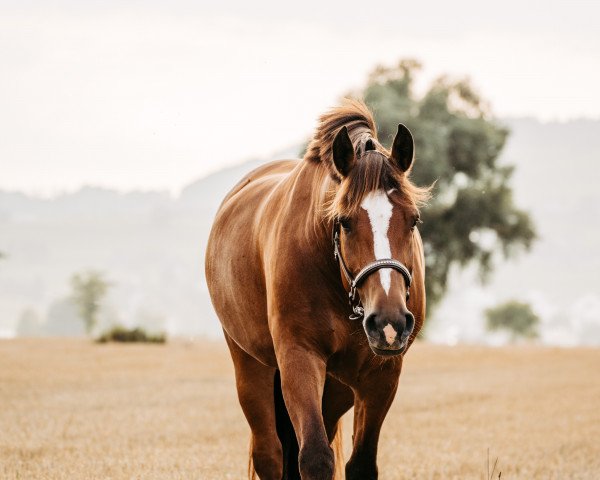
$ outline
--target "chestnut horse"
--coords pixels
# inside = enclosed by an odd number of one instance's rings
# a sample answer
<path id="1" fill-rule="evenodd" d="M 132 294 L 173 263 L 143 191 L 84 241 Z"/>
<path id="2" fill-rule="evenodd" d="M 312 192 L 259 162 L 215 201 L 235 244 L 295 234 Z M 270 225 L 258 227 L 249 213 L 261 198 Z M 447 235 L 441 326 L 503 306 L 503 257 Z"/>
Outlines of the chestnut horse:
<path id="1" fill-rule="evenodd" d="M 332 479 L 340 461 L 332 448 L 341 416 L 354 406 L 353 452 L 345 468 L 346 479 L 375 479 L 378 475 L 376 459 L 380 429 L 397 390 L 403 357 L 421 328 L 425 313 L 424 260 L 422 244 L 417 227 L 420 205 L 429 192 L 410 183 L 408 175 L 413 159 L 414 142 L 408 129 L 400 124 L 390 152 L 378 142 L 373 117 L 363 102 L 349 100 L 323 116 L 303 160 L 274 161 L 251 172 L 230 191 L 218 210 L 206 251 L 206 277 L 213 305 L 220 319 L 234 364 L 239 401 L 251 429 L 250 475 L 265 480 L 296 479 Z"/>

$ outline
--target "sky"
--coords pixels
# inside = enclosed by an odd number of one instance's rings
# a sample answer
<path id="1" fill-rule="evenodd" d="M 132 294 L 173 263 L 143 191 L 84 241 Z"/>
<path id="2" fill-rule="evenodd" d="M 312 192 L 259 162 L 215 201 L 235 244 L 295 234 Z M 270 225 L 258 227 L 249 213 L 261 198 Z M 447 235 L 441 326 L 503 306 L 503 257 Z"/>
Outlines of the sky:
<path id="1" fill-rule="evenodd" d="M 164 189 L 175 195 L 187 184 L 201 176 L 249 158 L 269 155 L 309 137 L 319 114 L 335 104 L 344 93 L 364 86 L 368 73 L 377 64 L 394 65 L 400 58 L 417 58 L 425 65 L 416 87 L 421 91 L 441 73 L 458 78 L 468 77 L 500 117 L 528 116 L 548 121 L 600 116 L 600 36 L 597 32 L 600 5 L 596 2 L 514 1 L 492 3 L 469 0 L 450 2 L 375 2 L 371 7 L 346 1 L 307 1 L 290 4 L 278 1 L 165 2 L 81 1 L 36 1 L 0 2 L 0 188 L 48 196 L 90 185 L 123 189 Z"/>

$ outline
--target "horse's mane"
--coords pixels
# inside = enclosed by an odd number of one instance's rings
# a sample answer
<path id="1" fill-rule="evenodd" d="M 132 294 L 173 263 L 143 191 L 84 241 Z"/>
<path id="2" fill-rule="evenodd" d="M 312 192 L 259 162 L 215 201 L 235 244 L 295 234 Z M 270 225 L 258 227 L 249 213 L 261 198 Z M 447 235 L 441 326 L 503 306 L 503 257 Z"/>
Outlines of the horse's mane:
<path id="1" fill-rule="evenodd" d="M 319 198 L 313 200 L 320 205 L 325 218 L 329 220 L 342 216 L 351 216 L 357 212 L 365 197 L 371 192 L 382 189 L 387 192 L 394 188 L 401 194 L 395 197 L 397 202 L 417 208 L 426 202 L 429 197 L 431 188 L 424 188 L 414 185 L 409 178 L 409 172 L 405 172 L 389 160 L 390 152 L 378 143 L 375 123 L 372 114 L 362 101 L 346 98 L 341 105 L 332 109 L 320 117 L 316 131 L 307 148 L 304 161 L 320 164 L 333 180 L 328 182 L 328 188 L 321 189 Z M 341 179 L 334 166 L 332 155 L 332 145 L 336 134 L 343 125 L 347 127 L 358 160 L 346 178 Z M 376 150 L 364 151 L 365 142 L 370 139 Z"/>
<path id="2" fill-rule="evenodd" d="M 330 110 L 321 116 L 315 133 L 308 146 L 304 159 L 311 162 L 322 163 L 328 166 L 334 176 L 338 176 L 333 167 L 332 148 L 334 138 L 341 127 L 346 126 L 351 139 L 355 147 L 360 140 L 360 137 L 367 135 L 377 141 L 377 137 L 375 123 L 372 115 L 367 106 L 362 101 L 345 98 L 341 105 Z"/>

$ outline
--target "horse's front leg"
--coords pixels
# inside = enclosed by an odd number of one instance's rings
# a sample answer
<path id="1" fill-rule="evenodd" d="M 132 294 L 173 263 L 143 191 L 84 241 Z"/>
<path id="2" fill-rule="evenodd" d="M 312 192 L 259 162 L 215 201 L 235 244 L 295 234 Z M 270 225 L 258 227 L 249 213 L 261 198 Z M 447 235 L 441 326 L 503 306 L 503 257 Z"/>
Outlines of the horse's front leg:
<path id="1" fill-rule="evenodd" d="M 400 372 L 399 367 L 381 371 L 373 370 L 356 389 L 354 419 L 353 452 L 346 466 L 346 480 L 374 480 L 378 478 L 377 457 L 377 449 L 381 428 L 386 415 L 393 401 L 398 385 Z"/>
<path id="2" fill-rule="evenodd" d="M 334 455 L 329 443 L 322 415 L 322 399 L 326 376 L 326 361 L 318 354 L 309 350 L 293 345 L 278 345 L 276 350 L 281 377 L 281 383 L 284 400 L 298 440 L 299 448 L 298 464 L 302 480 L 331 480 L 334 475 Z"/>

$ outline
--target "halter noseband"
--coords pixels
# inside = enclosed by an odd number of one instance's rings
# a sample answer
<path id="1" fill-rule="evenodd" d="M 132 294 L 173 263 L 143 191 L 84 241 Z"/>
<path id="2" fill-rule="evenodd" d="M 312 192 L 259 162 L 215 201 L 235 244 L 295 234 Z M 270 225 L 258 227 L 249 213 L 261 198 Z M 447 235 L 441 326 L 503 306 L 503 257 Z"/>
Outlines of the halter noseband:
<path id="1" fill-rule="evenodd" d="M 333 234 L 334 256 L 340 265 L 343 273 L 350 286 L 349 297 L 350 306 L 352 307 L 353 313 L 349 316 L 350 320 L 360 320 L 364 315 L 364 310 L 357 291 L 357 287 L 371 274 L 381 269 L 388 268 L 396 270 L 402 274 L 406 283 L 407 291 L 407 301 L 409 297 L 409 291 L 412 281 L 412 277 L 410 271 L 404 264 L 397 260 L 393 259 L 378 259 L 368 264 L 359 271 L 355 278 L 353 277 L 346 264 L 341 253 L 340 242 L 340 224 L 339 219 L 335 218 L 333 226 Z"/>

